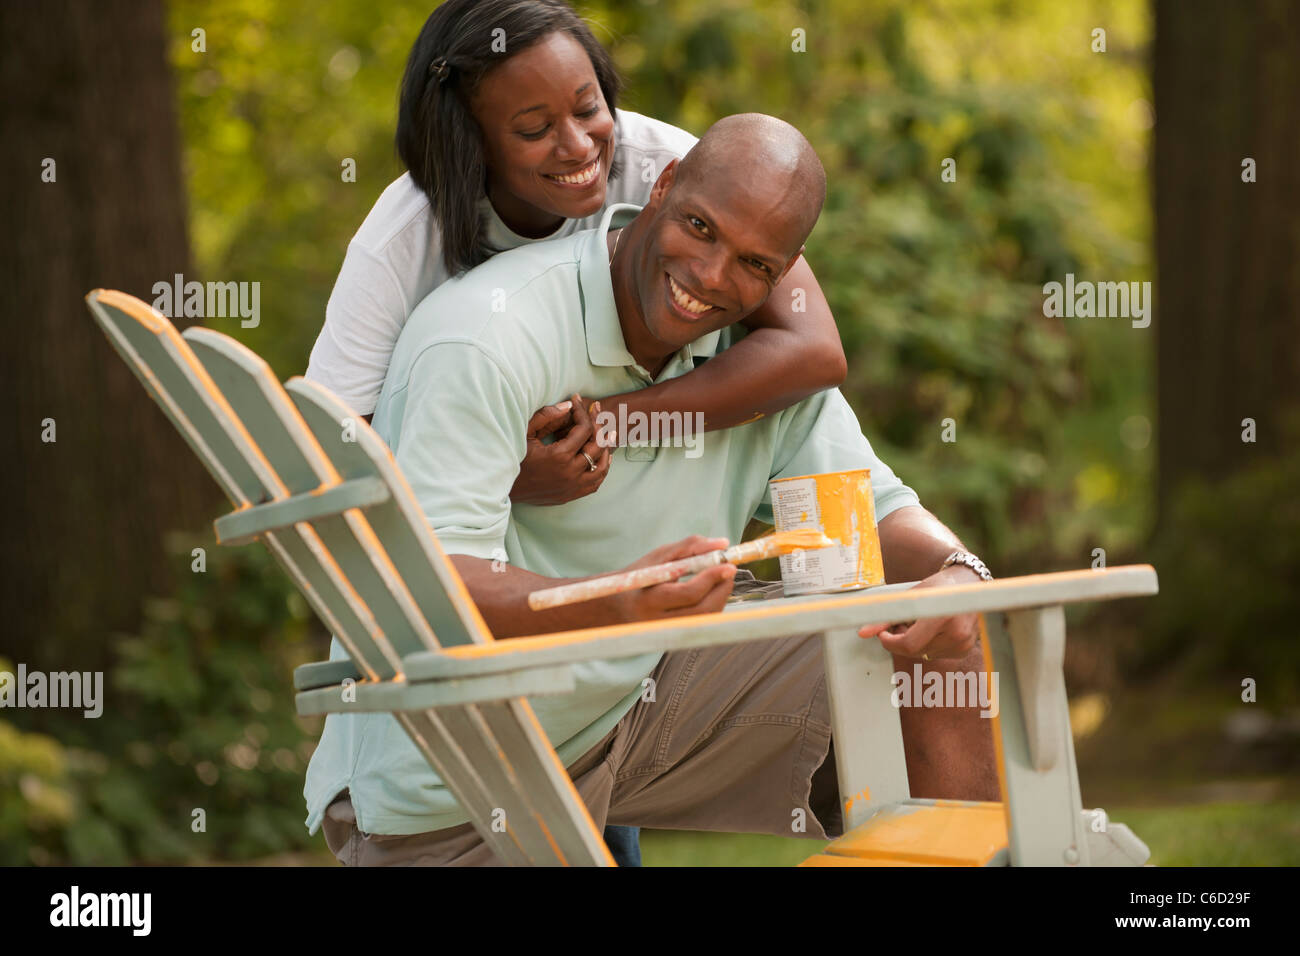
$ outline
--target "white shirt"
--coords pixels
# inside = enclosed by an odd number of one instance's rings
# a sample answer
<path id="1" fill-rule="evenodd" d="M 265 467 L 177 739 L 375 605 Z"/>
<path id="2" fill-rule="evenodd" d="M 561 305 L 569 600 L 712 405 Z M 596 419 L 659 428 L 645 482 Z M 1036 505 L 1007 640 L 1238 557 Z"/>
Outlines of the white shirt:
<path id="1" fill-rule="evenodd" d="M 407 173 L 392 183 L 382 194 L 351 241 L 326 308 L 325 322 L 312 351 L 305 377 L 327 387 L 361 416 L 374 413 L 397 338 L 411 312 L 428 294 L 450 277 L 444 263 L 437 224 L 428 199 Z M 598 226 L 607 207 L 622 203 L 645 205 L 655 181 L 669 161 L 684 156 L 698 139 L 686 131 L 633 112 L 616 110 L 614 159 L 622 174 L 608 182 L 604 206 L 586 219 L 566 219 L 557 230 L 543 239 L 555 239 Z M 485 196 L 479 204 L 485 215 L 487 243 L 496 250 L 512 249 L 536 240 L 517 235 L 502 221 Z"/>

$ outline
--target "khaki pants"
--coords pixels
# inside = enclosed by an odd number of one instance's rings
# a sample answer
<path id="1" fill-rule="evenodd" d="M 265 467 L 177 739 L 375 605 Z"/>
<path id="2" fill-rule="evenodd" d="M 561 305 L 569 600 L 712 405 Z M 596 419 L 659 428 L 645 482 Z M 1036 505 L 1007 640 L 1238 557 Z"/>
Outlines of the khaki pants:
<path id="1" fill-rule="evenodd" d="M 598 830 L 609 824 L 654 828 L 759 833 L 829 840 L 842 832 L 821 641 L 817 634 L 782 639 L 668 652 L 653 673 L 655 700 L 639 699 L 610 734 L 567 769 Z M 498 860 L 470 824 L 414 835 L 363 834 L 358 828 L 347 791 L 343 791 L 328 808 L 322 825 L 328 846 L 345 866 L 498 865 Z M 735 593 L 780 597 L 780 583 L 757 582 L 743 569 L 737 575 Z"/>

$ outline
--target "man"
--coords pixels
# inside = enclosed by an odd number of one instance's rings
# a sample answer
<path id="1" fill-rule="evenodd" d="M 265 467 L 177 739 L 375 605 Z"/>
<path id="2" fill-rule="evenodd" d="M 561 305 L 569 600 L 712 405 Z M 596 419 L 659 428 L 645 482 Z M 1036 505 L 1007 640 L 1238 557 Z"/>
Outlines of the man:
<path id="1" fill-rule="evenodd" d="M 687 371 L 738 330 L 733 326 L 760 305 L 800 254 L 825 199 L 825 174 L 810 145 L 794 128 L 772 117 L 744 113 L 716 123 L 684 159 L 665 168 L 646 207 L 613 206 L 596 230 L 507 252 L 435 291 L 414 311 L 398 343 L 374 420 L 496 638 L 720 610 L 731 593 L 738 569 L 722 564 L 682 581 L 541 612 L 528 609 L 527 594 L 559 583 L 707 551 L 737 540 L 751 516 L 770 517 L 769 478 L 870 467 L 887 578 L 931 586 L 980 580 L 969 566 L 943 564 L 963 546 L 873 452 L 839 391 L 823 392 L 769 418 L 710 434 L 702 455 L 672 447 L 622 449 L 598 492 L 560 506 L 510 505 L 531 411 L 570 394 L 615 394 Z M 793 810 L 803 810 L 810 836 L 831 836 L 840 826 L 820 641 L 805 637 L 578 665 L 574 694 L 533 700 L 535 712 L 598 824 L 789 833 Z M 493 856 L 395 720 L 389 715 L 331 715 L 308 772 L 309 827 L 324 822 L 331 849 L 350 863 L 491 864 Z M 912 791 L 918 795 L 997 800 L 990 731 L 972 709 L 905 709 L 901 714 Z M 926 659 L 931 667 L 981 668 L 973 615 L 864 630 L 898 655 Z M 591 430 L 590 412 L 575 400 L 576 428 Z"/>

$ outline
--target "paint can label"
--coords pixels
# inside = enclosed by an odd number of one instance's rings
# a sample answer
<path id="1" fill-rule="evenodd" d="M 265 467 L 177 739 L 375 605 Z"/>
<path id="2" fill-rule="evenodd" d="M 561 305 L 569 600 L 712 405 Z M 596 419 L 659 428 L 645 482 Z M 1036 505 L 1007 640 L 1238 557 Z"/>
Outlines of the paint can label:
<path id="1" fill-rule="evenodd" d="M 837 542 L 837 547 L 792 552 L 779 558 L 785 594 L 789 596 L 865 588 L 884 583 L 883 565 L 868 469 L 771 480 L 769 485 L 777 532 L 813 527 Z"/>

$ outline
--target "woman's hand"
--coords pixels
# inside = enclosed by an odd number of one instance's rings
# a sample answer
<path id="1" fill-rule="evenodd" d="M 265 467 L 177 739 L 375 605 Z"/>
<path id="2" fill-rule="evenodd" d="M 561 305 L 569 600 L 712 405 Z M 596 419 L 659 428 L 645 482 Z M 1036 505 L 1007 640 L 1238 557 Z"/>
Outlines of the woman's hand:
<path id="1" fill-rule="evenodd" d="M 592 417 L 600 413 L 600 403 L 595 401 L 589 410 L 580 395 L 574 394 L 569 401 L 543 407 L 531 417 L 527 429 L 526 452 L 510 494 L 512 502 L 539 505 L 558 505 L 589 495 L 598 489 L 608 473 L 616 438 L 611 439 L 608 447 L 600 447 Z M 546 445 L 542 439 L 553 434 L 559 437 Z"/>

